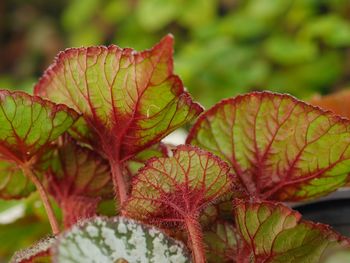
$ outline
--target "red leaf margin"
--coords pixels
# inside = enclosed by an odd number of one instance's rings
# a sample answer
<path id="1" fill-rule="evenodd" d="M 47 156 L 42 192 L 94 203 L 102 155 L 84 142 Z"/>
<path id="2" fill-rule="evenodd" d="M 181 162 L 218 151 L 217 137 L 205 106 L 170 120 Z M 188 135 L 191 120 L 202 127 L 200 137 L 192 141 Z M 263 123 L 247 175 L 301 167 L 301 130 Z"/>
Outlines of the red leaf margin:
<path id="1" fill-rule="evenodd" d="M 205 122 L 208 116 L 213 116 L 219 109 L 225 105 L 229 104 L 233 105 L 239 103 L 248 97 L 265 96 L 271 98 L 277 96 L 282 99 L 290 99 L 296 104 L 302 105 L 304 107 L 309 107 L 320 112 L 320 115 L 324 115 L 327 116 L 335 122 L 345 125 L 350 125 L 350 121 L 346 117 L 340 116 L 336 114 L 330 110 L 322 108 L 316 105 L 310 104 L 312 103 L 302 101 L 291 95 L 278 93 L 273 92 L 265 90 L 266 91 L 254 91 L 249 93 L 236 96 L 236 97 L 224 99 L 219 102 L 212 107 L 201 114 L 197 119 L 195 123 L 190 130 L 187 138 L 186 139 L 186 144 L 191 144 L 191 142 L 195 137 L 201 127 L 202 122 Z M 235 163 L 230 165 L 234 170 L 240 180 L 242 186 L 247 186 L 243 178 L 242 180 L 242 175 L 237 171 L 236 167 L 239 167 L 239 163 Z M 304 199 L 281 200 L 277 199 L 276 201 L 299 201 Z M 246 187 L 247 192 L 255 196 L 256 196 L 256 193 L 249 190 L 249 187 Z M 269 196 L 264 196 L 261 198 L 266 199 L 273 200 L 273 197 Z M 348 175 L 348 180 L 350 180 L 350 172 Z M 274 195 L 275 191 L 271 194 Z"/>
<path id="2" fill-rule="evenodd" d="M 38 103 L 42 105 L 44 106 L 42 107 L 48 107 L 50 108 L 52 112 L 51 113 L 54 117 L 56 113 L 62 111 L 66 112 L 75 119 L 76 122 L 77 118 L 81 115 L 73 109 L 64 104 L 60 103 L 55 103 L 51 101 L 35 95 L 31 95 L 25 92 L 21 91 L 0 90 L 0 101 L 2 101 L 7 97 L 9 96 L 13 98 L 24 98 L 29 101 Z M 15 158 L 15 159 L 11 161 L 15 161 L 17 163 L 24 161 L 19 158 Z M 50 142 L 47 142 L 40 147 L 43 148 Z M 26 153 L 27 149 L 22 149 L 22 153 Z M 32 156 L 38 153 L 31 153 L 30 157 Z M 26 155 L 26 157 L 29 157 L 27 154 Z M 50 138 L 47 139 L 50 140 Z"/>
<path id="3" fill-rule="evenodd" d="M 339 242 L 344 247 L 342 248 L 350 251 L 350 238 L 343 236 L 334 230 L 328 225 L 320 223 L 316 223 L 311 221 L 302 219 L 302 215 L 298 212 L 292 209 L 281 203 L 253 198 L 249 200 L 243 200 L 238 198 L 233 201 L 235 220 L 237 215 L 236 210 L 240 207 L 246 211 L 248 206 L 255 206 L 259 207 L 263 205 L 272 212 L 279 209 L 287 214 L 287 216 L 291 216 L 295 217 L 296 221 L 296 225 L 294 227 L 298 226 L 299 224 L 303 224 L 311 227 L 310 228 L 319 230 L 325 237 L 330 239 L 335 242 Z M 238 226 L 236 226 L 239 237 L 239 241 L 237 249 L 237 262 L 247 262 L 246 259 L 249 259 L 249 254 L 254 253 L 255 254 L 254 249 L 255 244 L 248 244 L 245 240 L 241 231 Z M 274 255 L 271 247 L 271 254 L 269 254 L 267 258 L 271 260 Z M 249 242 L 254 242 L 254 235 Z M 275 235 L 277 236 L 285 230 L 281 230 L 282 231 Z M 293 229 L 288 227 L 286 230 Z M 248 227 L 245 231 L 249 232 Z M 255 255 L 260 259 L 259 255 Z M 256 230 L 257 232 L 260 225 Z"/>
<path id="4" fill-rule="evenodd" d="M 167 79 L 173 79 L 172 91 L 175 96 L 182 96 L 187 105 L 198 115 L 204 110 L 202 106 L 196 102 L 193 101 L 189 92 L 185 88 L 180 78 L 173 73 L 173 51 L 174 39 L 172 34 L 168 34 L 162 39 L 156 45 L 149 49 L 144 50 L 140 52 L 136 52 L 131 48 L 121 48 L 116 45 L 102 46 L 95 46 L 76 48 L 69 48 L 59 53 L 55 58 L 53 63 L 46 70 L 34 88 L 34 94 L 35 94 L 47 97 L 46 86 L 50 84 L 51 78 L 55 76 L 55 72 L 64 67 L 63 61 L 72 57 L 77 53 L 86 52 L 86 56 L 98 54 L 104 51 L 114 51 L 116 50 L 125 56 L 129 56 L 133 55 L 135 57 L 135 61 L 147 58 L 151 53 L 163 49 L 167 58 Z M 163 134 L 152 140 L 130 155 L 128 154 L 119 158 L 124 161 L 130 159 L 134 155 L 159 141 L 159 138 L 166 136 L 169 133 L 163 133 Z M 88 126 L 97 126 L 97 130 L 104 127 L 93 121 L 94 122 Z M 124 137 L 128 129 L 126 128 L 124 133 L 119 139 Z M 89 107 L 93 110 L 92 106 Z M 133 119 L 135 119 L 134 115 Z"/>
<path id="5" fill-rule="evenodd" d="M 136 104 L 132 106 L 134 112 L 129 116 L 118 115 L 113 104 L 113 93 L 111 93 L 112 113 L 114 122 L 103 124 L 106 120 L 97 115 L 95 105 L 91 103 L 88 90 L 86 95 L 83 94 L 85 102 L 88 104 L 86 110 L 79 109 L 75 101 L 71 99 L 71 104 L 76 107 L 79 112 L 83 112 L 82 114 L 91 132 L 98 136 L 98 145 L 95 139 L 93 143 L 94 148 L 104 155 L 109 161 L 112 169 L 113 180 L 115 188 L 115 194 L 118 194 L 121 203 L 126 201 L 128 194 L 128 188 L 121 167 L 123 162 L 130 159 L 139 152 L 154 144 L 181 125 L 191 118 L 198 116 L 203 110 L 199 104 L 193 101 L 190 95 L 184 88 L 182 81 L 178 76 L 173 74 L 173 39 L 172 35 L 168 35 L 152 48 L 141 52 L 137 52 L 130 48 L 123 49 L 113 45 L 107 47 L 103 46 L 90 47 L 86 48 L 73 48 L 59 53 L 54 62 L 44 73 L 42 77 L 34 88 L 34 93 L 48 98 L 48 90 L 51 80 L 55 78 L 57 72 L 64 68 L 64 61 L 74 56 L 75 57 L 82 52 L 86 58 L 102 52 L 111 51 L 117 52 L 122 56 L 128 58 L 133 62 L 143 61 L 144 58 L 148 58 L 157 57 L 158 61 L 156 65 L 152 64 L 153 70 L 149 76 L 144 81 L 146 81 L 145 86 L 141 91 L 147 90 L 151 83 L 152 78 L 157 77 L 156 83 L 163 81 L 169 82 L 169 88 L 174 96 L 165 108 L 172 102 L 169 106 L 178 108 L 183 104 L 188 105 L 188 111 L 180 123 L 171 125 L 173 119 L 177 112 L 175 111 L 169 121 L 168 126 L 151 135 L 151 137 L 138 143 L 137 130 L 143 128 L 136 123 L 138 111 L 138 103 L 141 97 L 139 97 Z M 117 123 L 126 123 L 122 128 L 118 127 Z M 166 65 L 166 69 L 157 66 L 158 64 L 162 65 Z M 156 70 L 162 70 L 155 76 Z M 105 113 L 101 115 L 106 118 Z"/>

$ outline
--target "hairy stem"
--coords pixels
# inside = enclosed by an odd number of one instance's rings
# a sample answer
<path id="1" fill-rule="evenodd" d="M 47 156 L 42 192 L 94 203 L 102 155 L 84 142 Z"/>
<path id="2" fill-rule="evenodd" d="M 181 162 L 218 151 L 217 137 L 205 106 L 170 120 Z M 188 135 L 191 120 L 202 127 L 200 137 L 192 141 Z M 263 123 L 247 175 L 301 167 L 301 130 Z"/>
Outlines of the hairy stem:
<path id="1" fill-rule="evenodd" d="M 121 164 L 120 162 L 110 161 L 111 168 L 115 194 L 118 194 L 120 203 L 121 206 L 127 199 L 127 186 L 124 180 L 123 174 L 121 170 Z"/>
<path id="2" fill-rule="evenodd" d="M 203 240 L 201 227 L 198 221 L 198 218 L 194 217 L 186 217 L 185 220 L 185 224 L 192 249 L 192 253 L 193 261 L 196 263 L 204 263 L 206 262 L 205 253 L 203 245 Z"/>
<path id="3" fill-rule="evenodd" d="M 33 173 L 31 169 L 25 166 L 22 166 L 22 170 L 26 177 L 30 179 L 34 184 L 39 193 L 40 196 L 47 214 L 52 230 L 53 234 L 56 235 L 60 232 L 59 229 L 59 225 L 56 218 L 47 193 L 42 184 L 35 174 Z"/>

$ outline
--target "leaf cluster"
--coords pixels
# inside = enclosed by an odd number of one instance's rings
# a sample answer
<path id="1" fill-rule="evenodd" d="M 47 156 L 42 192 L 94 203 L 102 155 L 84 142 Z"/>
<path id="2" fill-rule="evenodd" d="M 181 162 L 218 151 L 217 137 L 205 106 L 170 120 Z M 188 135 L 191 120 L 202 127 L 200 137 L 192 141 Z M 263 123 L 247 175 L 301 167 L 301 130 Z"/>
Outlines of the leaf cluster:
<path id="1" fill-rule="evenodd" d="M 328 226 L 303 220 L 300 214 L 280 202 L 305 201 L 324 196 L 349 183 L 350 163 L 350 120 L 287 95 L 268 92 L 254 92 L 223 100 L 204 112 L 185 89 L 181 80 L 173 71 L 173 37 L 168 35 L 152 48 L 141 52 L 112 45 L 69 49 L 60 53 L 35 86 L 33 96 L 22 92 L 0 91 L 0 196 L 4 199 L 24 198 L 37 189 L 54 235 L 13 256 L 12 262 L 161 262 L 319 262 L 331 260 L 335 257 L 349 257 L 350 240 L 337 233 Z M 195 120 L 184 145 L 173 146 L 164 144 L 161 140 L 174 130 Z M 57 218 L 53 203 L 62 213 L 62 221 Z M 103 216 L 112 202 L 114 210 L 109 209 L 110 218 Z M 31 214 L 26 212 L 23 223 Z"/>

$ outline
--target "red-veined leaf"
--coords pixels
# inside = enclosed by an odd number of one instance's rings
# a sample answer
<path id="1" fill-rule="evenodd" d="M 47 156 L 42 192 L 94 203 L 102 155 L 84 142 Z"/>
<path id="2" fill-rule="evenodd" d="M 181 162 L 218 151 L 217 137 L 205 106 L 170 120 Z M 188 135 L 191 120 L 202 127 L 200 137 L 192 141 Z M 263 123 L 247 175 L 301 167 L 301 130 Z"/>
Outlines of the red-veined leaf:
<path id="1" fill-rule="evenodd" d="M 210 204 L 214 202 L 231 190 L 234 179 L 229 172 L 230 170 L 229 166 L 218 158 L 210 153 L 188 145 L 182 145 L 175 149 L 172 157 L 164 158 L 154 158 L 147 162 L 134 179 L 131 195 L 124 210 L 128 216 L 156 224 L 166 227 L 170 225 L 181 227 L 186 227 L 192 249 L 196 260 L 204 260 L 201 256 L 203 248 L 201 228 L 199 222 L 199 218 L 201 211 Z"/>
<path id="2" fill-rule="evenodd" d="M 350 121 L 341 118 L 300 101 L 288 95 L 275 94 L 268 92 L 255 92 L 246 95 L 224 100 L 209 110 L 201 116 L 191 131 L 187 142 L 213 152 L 229 162 L 251 195 L 257 195 L 267 199 L 295 201 L 308 199 L 327 194 L 344 185 L 348 180 L 350 169 Z"/>
<path id="3" fill-rule="evenodd" d="M 350 91 L 348 88 L 347 90 L 343 90 L 326 96 L 313 96 L 309 102 L 313 105 L 318 106 L 324 109 L 329 110 L 335 113 L 336 114 L 347 118 L 350 119 L 350 105 L 347 103 L 350 99 Z"/>
<path id="4" fill-rule="evenodd" d="M 281 204 L 264 201 L 251 201 L 235 200 L 235 214 L 236 226 L 239 231 L 241 238 L 240 251 L 235 261 L 244 263 L 257 262 L 273 263 L 277 262 L 290 263 L 308 262 L 312 263 L 323 262 L 329 257 L 341 250 L 346 250 L 350 248 L 349 240 L 341 236 L 325 225 L 302 220 L 300 214 Z"/>
<path id="5" fill-rule="evenodd" d="M 22 250 L 16 253 L 15 254 L 11 260 L 11 263 L 47 263 L 51 262 L 50 247 L 55 243 L 56 239 L 52 237 L 48 237 L 41 240 L 29 248 L 25 249 Z"/>
<path id="6" fill-rule="evenodd" d="M 64 136 L 58 144 L 56 151 L 52 154 L 52 163 L 49 170 L 46 174 L 48 181 L 49 192 L 53 195 L 63 211 L 65 226 L 70 226 L 80 219 L 83 219 L 95 215 L 97 206 L 101 199 L 113 197 L 113 186 L 110 174 L 110 168 L 108 162 L 100 157 L 98 154 L 86 148 L 80 146 L 68 136 Z"/>
<path id="7" fill-rule="evenodd" d="M 120 162 L 130 158 L 147 147 L 159 141 L 165 136 L 180 126 L 196 117 L 202 110 L 201 106 L 193 102 L 189 94 L 185 90 L 179 77 L 173 74 L 173 38 L 169 34 L 159 43 L 149 50 L 137 52 L 129 48 L 122 49 L 114 45 L 107 47 L 102 46 L 86 48 L 77 48 L 69 49 L 59 54 L 55 62 L 45 73 L 35 88 L 35 94 L 43 96 L 57 102 L 66 104 L 83 114 L 84 119 L 80 119 L 77 126 L 73 129 L 74 136 L 89 136 L 82 139 L 85 143 L 89 142 L 97 150 L 103 153 L 110 161 L 115 185 L 122 204 L 127 198 L 128 190 L 121 171 Z"/>
<path id="8" fill-rule="evenodd" d="M 27 180 L 19 180 L 20 184 L 15 187 L 13 187 L 21 172 L 33 182 L 40 194 L 47 211 L 54 232 L 58 232 L 58 226 L 46 192 L 41 182 L 38 171 L 44 167 L 40 167 L 46 162 L 46 153 L 51 150 L 51 143 L 67 130 L 75 121 L 78 117 L 78 113 L 64 105 L 59 105 L 35 96 L 32 96 L 22 92 L 12 92 L 5 90 L 0 90 L 0 162 L 1 172 L 11 169 L 11 174 L 0 173 L 0 196 L 7 197 L 19 197 L 28 195 L 31 189 L 33 189 Z M 16 165 L 18 170 L 14 169 Z"/>
<path id="9" fill-rule="evenodd" d="M 225 263 L 232 262 L 236 259 L 237 241 L 237 234 L 232 223 L 227 222 L 223 221 L 218 221 L 211 225 L 210 228 L 204 231 L 204 240 L 206 247 L 207 259 L 209 263 Z"/>

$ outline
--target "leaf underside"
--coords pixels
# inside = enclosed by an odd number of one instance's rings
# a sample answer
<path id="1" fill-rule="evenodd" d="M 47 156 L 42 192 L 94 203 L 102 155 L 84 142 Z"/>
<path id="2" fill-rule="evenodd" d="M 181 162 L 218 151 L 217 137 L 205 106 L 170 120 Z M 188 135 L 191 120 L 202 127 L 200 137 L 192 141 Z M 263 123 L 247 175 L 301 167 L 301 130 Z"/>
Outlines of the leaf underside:
<path id="1" fill-rule="evenodd" d="M 35 88 L 35 94 L 48 98 L 53 101 L 66 104 L 83 114 L 84 119 L 80 119 L 74 127 L 72 133 L 76 137 L 82 136 L 81 140 L 104 153 L 110 159 L 124 160 L 129 158 L 142 150 L 155 143 L 175 129 L 197 116 L 203 110 L 200 106 L 192 101 L 189 94 L 185 91 L 182 82 L 173 72 L 173 65 L 172 52 L 173 38 L 169 35 L 151 49 L 141 52 L 137 52 L 129 48 L 122 49 L 113 45 L 106 47 L 102 46 L 86 48 L 77 48 L 69 49 L 59 54 L 55 62 L 46 72 Z"/>
<path id="2" fill-rule="evenodd" d="M 8 199 L 28 196 L 34 189 L 33 185 L 23 175 L 20 169 L 21 166 L 29 162 L 34 169 L 39 169 L 43 160 L 42 158 L 50 148 L 51 142 L 55 140 L 71 126 L 78 117 L 77 113 L 63 105 L 58 105 L 35 96 L 31 96 L 22 92 L 13 92 L 5 90 L 0 90 L 0 197 Z"/>
<path id="3" fill-rule="evenodd" d="M 328 226 L 317 223 L 301 220 L 301 216 L 298 212 L 294 211 L 283 205 L 265 201 L 250 201 L 236 200 L 235 204 L 235 218 L 236 226 L 239 231 L 241 240 L 240 249 L 237 259 L 238 262 L 260 262 L 273 263 L 278 262 L 283 263 L 324 262 L 327 258 L 340 251 L 346 251 L 350 248 L 349 241 L 333 231 Z"/>
<path id="4" fill-rule="evenodd" d="M 58 146 L 52 157 L 51 165 L 49 170 L 46 174 L 48 180 L 49 192 L 52 194 L 63 210 L 65 225 L 70 226 L 79 219 L 90 217 L 95 214 L 98 203 L 103 199 L 111 198 L 113 195 L 113 186 L 110 173 L 110 168 L 108 162 L 92 151 L 86 148 L 80 146 L 68 136 L 64 136 Z"/>
<path id="5" fill-rule="evenodd" d="M 191 262 L 189 253 L 185 247 L 177 241 L 168 237 L 163 233 L 153 227 L 140 224 L 133 220 L 121 217 L 109 218 L 105 218 L 99 217 L 89 221 L 85 221 L 77 225 L 62 235 L 53 250 L 53 255 L 55 262 L 104 262 L 108 263 L 123 262 L 151 262 L 156 263 L 160 262 L 179 263 Z"/>
<path id="6" fill-rule="evenodd" d="M 309 199 L 328 194 L 346 183 L 350 170 L 350 121 L 338 117 L 330 113 L 297 100 L 289 95 L 284 95 L 267 92 L 254 92 L 249 94 L 222 101 L 202 115 L 190 132 L 187 142 L 212 152 L 229 162 L 251 195 L 257 195 L 265 199 L 288 201 L 296 201 Z"/>
<path id="7" fill-rule="evenodd" d="M 131 217 L 162 224 L 167 227 L 170 224 L 181 224 L 185 217 L 196 217 L 208 205 L 218 199 L 230 190 L 233 182 L 233 178 L 229 171 L 230 169 L 226 163 L 210 153 L 188 145 L 180 145 L 174 151 L 172 157 L 152 159 L 146 163 L 144 168 L 139 171 L 134 180 L 131 195 L 125 207 L 126 214 Z"/>

